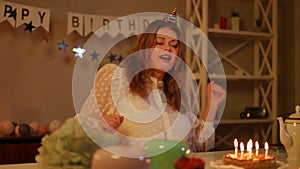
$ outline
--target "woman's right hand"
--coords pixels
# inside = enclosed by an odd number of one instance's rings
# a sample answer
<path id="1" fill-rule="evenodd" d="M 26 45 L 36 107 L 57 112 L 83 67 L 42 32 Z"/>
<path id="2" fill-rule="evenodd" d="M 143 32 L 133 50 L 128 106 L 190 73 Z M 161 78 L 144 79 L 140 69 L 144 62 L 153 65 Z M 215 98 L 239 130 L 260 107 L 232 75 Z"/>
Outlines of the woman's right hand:
<path id="1" fill-rule="evenodd" d="M 116 114 L 106 114 L 106 116 L 105 114 L 101 120 L 100 120 L 99 124 L 102 128 L 105 131 L 109 133 L 112 133 L 119 128 L 124 120 L 124 117 Z"/>

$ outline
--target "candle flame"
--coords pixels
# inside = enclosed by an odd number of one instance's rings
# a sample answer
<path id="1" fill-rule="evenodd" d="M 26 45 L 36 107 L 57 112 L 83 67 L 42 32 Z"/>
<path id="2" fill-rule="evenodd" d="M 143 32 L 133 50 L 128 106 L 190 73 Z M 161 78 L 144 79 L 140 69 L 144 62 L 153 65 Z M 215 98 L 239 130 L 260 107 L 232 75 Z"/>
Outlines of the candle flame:
<path id="1" fill-rule="evenodd" d="M 242 141 L 240 144 L 240 151 L 242 151 L 243 153 L 244 149 L 244 145 Z"/>
<path id="2" fill-rule="evenodd" d="M 258 150 L 259 150 L 259 145 L 257 140 L 255 143 L 255 149 Z"/>
<path id="3" fill-rule="evenodd" d="M 251 151 L 252 147 L 253 147 L 253 143 L 252 139 L 250 139 L 247 144 L 247 151 Z"/>
<path id="4" fill-rule="evenodd" d="M 237 139 L 234 139 L 234 147 L 237 148 L 238 147 L 238 143 Z"/>
<path id="5" fill-rule="evenodd" d="M 269 146 L 267 142 L 266 141 L 264 147 L 267 151 L 269 148 Z"/>

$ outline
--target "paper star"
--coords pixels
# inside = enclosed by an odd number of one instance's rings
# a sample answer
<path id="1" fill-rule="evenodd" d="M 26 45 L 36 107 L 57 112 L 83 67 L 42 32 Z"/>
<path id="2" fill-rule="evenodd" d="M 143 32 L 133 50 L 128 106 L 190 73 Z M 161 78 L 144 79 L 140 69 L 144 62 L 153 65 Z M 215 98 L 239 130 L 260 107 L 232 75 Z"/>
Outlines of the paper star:
<path id="1" fill-rule="evenodd" d="M 26 31 L 27 30 L 31 32 L 32 34 L 32 29 L 33 29 L 36 27 L 32 25 L 32 21 L 29 22 L 31 23 L 24 23 L 26 26 L 27 27 L 23 30 Z"/>
<path id="2" fill-rule="evenodd" d="M 93 53 L 90 54 L 90 55 L 92 58 L 92 60 L 98 60 L 98 58 L 99 54 L 97 53 L 96 52 L 94 49 Z"/>
<path id="3" fill-rule="evenodd" d="M 120 54 L 118 58 L 117 58 L 120 63 L 122 62 L 124 58 L 122 58 L 124 57 Z"/>
<path id="4" fill-rule="evenodd" d="M 16 11 L 16 7 L 13 11 L 11 11 L 8 17 L 13 17 L 14 20 L 16 20 L 16 15 L 17 15 Z"/>
<path id="5" fill-rule="evenodd" d="M 115 61 L 116 59 L 116 55 L 115 55 L 111 53 L 109 57 L 111 63 Z"/>
<path id="6" fill-rule="evenodd" d="M 73 52 L 75 52 L 75 57 L 80 57 L 82 60 L 83 56 L 83 53 L 85 53 L 85 49 L 81 48 L 78 46 L 77 48 L 73 48 Z"/>
<path id="7" fill-rule="evenodd" d="M 65 44 L 64 41 L 63 39 L 63 41 L 59 43 L 59 50 L 63 50 L 66 51 L 66 49 L 68 45 L 69 44 Z M 74 52 L 74 49 L 73 50 Z"/>

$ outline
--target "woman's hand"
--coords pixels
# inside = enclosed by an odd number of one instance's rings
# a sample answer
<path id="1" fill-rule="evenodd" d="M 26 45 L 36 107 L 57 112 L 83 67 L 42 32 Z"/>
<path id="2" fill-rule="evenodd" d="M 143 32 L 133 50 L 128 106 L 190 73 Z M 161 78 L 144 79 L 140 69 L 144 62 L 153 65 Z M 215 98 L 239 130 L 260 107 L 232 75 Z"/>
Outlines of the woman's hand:
<path id="1" fill-rule="evenodd" d="M 124 117 L 122 116 L 120 116 L 116 114 L 107 114 L 105 115 L 104 115 L 102 119 L 99 121 L 99 125 L 101 126 L 103 130 L 109 133 L 112 133 L 119 128 L 124 120 Z"/>
<path id="2" fill-rule="evenodd" d="M 215 120 L 215 117 L 219 106 L 221 102 L 223 102 L 226 96 L 226 91 L 219 85 L 213 81 L 208 84 L 206 94 L 207 94 L 207 98 L 206 107 L 203 116 L 202 115 L 202 120 L 211 122 Z"/>
<path id="3" fill-rule="evenodd" d="M 208 103 L 211 103 L 211 105 L 218 106 L 219 106 L 220 103 L 225 99 L 226 95 L 226 91 L 221 86 L 217 84 L 213 81 L 209 83 L 207 87 L 207 99 Z"/>

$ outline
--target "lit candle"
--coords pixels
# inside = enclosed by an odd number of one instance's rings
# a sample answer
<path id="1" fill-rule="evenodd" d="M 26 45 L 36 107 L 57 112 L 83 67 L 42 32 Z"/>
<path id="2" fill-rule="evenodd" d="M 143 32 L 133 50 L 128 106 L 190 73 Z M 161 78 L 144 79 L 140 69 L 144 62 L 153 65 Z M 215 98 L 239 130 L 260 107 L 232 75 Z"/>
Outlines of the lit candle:
<path id="1" fill-rule="evenodd" d="M 235 151 L 235 158 L 237 158 L 238 154 L 238 143 L 237 139 L 234 139 L 234 143 Z"/>
<path id="2" fill-rule="evenodd" d="M 244 153 L 244 145 L 242 141 L 240 144 L 241 158 L 242 159 L 243 159 Z"/>
<path id="3" fill-rule="evenodd" d="M 259 149 L 259 145 L 257 140 L 255 143 L 256 155 L 257 157 L 258 155 L 259 151 L 258 153 Z"/>
<path id="4" fill-rule="evenodd" d="M 247 144 L 247 152 L 249 153 L 248 156 L 250 159 L 252 156 L 252 151 L 253 143 L 252 139 L 250 139 Z"/>
<path id="5" fill-rule="evenodd" d="M 265 150 L 265 158 L 269 157 L 268 156 L 268 152 L 269 146 L 267 142 L 266 141 L 264 146 Z"/>

